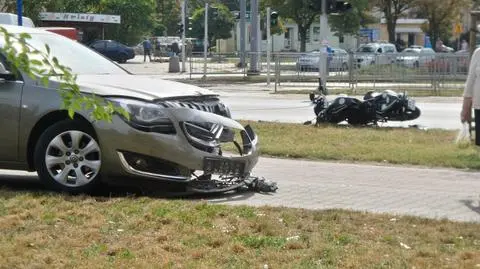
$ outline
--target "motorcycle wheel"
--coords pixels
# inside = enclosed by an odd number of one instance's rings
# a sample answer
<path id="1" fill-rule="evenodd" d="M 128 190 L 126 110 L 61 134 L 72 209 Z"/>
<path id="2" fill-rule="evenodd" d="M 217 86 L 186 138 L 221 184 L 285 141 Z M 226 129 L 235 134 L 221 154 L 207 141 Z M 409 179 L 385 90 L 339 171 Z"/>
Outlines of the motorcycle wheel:
<path id="1" fill-rule="evenodd" d="M 407 120 L 413 120 L 418 118 L 421 114 L 421 110 L 417 107 L 416 106 L 415 110 L 411 111 L 413 110 L 408 110 L 404 113 L 406 113 Z"/>

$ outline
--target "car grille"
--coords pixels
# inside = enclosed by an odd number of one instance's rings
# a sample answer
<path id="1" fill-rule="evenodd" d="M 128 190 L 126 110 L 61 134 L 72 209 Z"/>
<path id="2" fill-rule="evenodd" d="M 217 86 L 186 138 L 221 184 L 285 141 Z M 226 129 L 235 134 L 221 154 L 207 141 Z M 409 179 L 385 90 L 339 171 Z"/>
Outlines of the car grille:
<path id="1" fill-rule="evenodd" d="M 188 108 L 212 113 L 223 116 L 230 117 L 230 116 L 226 111 L 225 107 L 218 99 L 214 98 L 215 99 L 197 100 L 182 100 L 162 101 L 158 103 L 166 108 Z"/>

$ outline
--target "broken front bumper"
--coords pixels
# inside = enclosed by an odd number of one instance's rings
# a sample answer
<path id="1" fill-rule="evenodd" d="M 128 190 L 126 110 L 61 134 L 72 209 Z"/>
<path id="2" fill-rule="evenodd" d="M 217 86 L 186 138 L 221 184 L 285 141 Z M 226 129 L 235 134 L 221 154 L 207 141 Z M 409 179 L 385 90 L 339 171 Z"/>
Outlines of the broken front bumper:
<path id="1" fill-rule="evenodd" d="M 102 151 L 102 173 L 108 177 L 129 176 L 180 182 L 187 182 L 195 179 L 192 174 L 201 172 L 205 175 L 218 175 L 224 177 L 247 178 L 258 161 L 259 150 L 258 145 L 258 137 L 250 126 L 243 126 L 234 120 L 208 112 L 184 108 L 164 109 L 171 120 L 173 130 L 169 133 L 147 132 L 138 130 L 119 117 L 115 116 L 112 123 L 97 122 L 95 127 Z M 226 154 L 225 149 L 226 144 L 232 144 L 231 148 L 235 148 L 239 151 L 236 155 Z"/>

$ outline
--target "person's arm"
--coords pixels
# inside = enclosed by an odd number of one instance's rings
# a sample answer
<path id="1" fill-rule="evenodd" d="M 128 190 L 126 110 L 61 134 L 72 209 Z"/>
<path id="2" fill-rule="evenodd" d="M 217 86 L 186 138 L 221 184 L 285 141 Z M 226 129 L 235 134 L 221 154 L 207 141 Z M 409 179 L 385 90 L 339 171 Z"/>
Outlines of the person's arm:
<path id="1" fill-rule="evenodd" d="M 477 49 L 472 56 L 470 63 L 469 70 L 467 78 L 465 85 L 463 96 L 464 97 L 463 102 L 461 116 L 461 122 L 470 122 L 472 119 L 471 114 L 473 99 L 475 95 L 474 91 L 475 87 L 476 77 L 476 68 L 477 68 L 480 55 L 479 54 L 479 50 Z"/>

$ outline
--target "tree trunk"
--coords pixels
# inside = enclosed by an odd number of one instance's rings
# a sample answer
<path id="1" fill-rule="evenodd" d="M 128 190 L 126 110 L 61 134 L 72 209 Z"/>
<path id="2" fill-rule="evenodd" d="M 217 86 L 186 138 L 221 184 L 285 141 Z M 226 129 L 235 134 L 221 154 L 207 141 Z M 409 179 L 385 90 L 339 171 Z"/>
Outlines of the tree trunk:
<path id="1" fill-rule="evenodd" d="M 305 52 L 306 48 L 306 44 L 307 30 L 309 28 L 299 26 L 298 31 L 299 29 L 300 39 L 300 52 Z"/>
<path id="2" fill-rule="evenodd" d="M 396 36 L 395 33 L 397 14 L 396 16 L 395 11 L 392 10 L 392 2 L 391 0 L 389 1 L 387 0 L 383 10 L 384 12 L 385 17 L 387 25 L 388 39 L 389 42 L 395 44 L 396 40 Z"/>
<path id="3" fill-rule="evenodd" d="M 396 40 L 396 32 L 395 34 L 396 27 L 396 23 L 395 18 L 391 18 L 393 19 L 389 21 L 387 21 L 387 28 L 389 40 L 387 40 L 391 43 L 395 44 Z"/>

